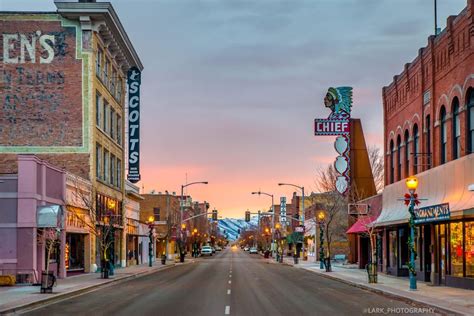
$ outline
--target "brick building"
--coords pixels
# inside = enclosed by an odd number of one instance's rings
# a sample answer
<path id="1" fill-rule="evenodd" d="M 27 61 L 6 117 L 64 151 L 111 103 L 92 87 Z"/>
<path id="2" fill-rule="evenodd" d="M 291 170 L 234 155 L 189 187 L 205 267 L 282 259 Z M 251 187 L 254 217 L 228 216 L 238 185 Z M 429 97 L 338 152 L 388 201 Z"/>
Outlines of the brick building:
<path id="1" fill-rule="evenodd" d="M 408 275 L 407 265 L 409 253 L 407 243 L 409 230 L 407 223 L 409 215 L 405 205 L 399 201 L 407 191 L 403 179 L 415 174 L 419 179 L 418 196 L 428 199 L 419 206 L 431 213 L 442 207 L 450 214 L 443 218 L 424 218 L 417 228 L 416 248 L 418 253 L 416 267 L 418 279 L 438 284 L 474 288 L 474 219 L 473 215 L 474 203 L 473 192 L 468 192 L 468 185 L 474 182 L 474 75 L 472 71 L 474 67 L 474 0 L 468 0 L 466 8 L 457 16 L 450 16 L 447 20 L 447 27 L 439 34 L 429 37 L 427 46 L 419 49 L 417 57 L 410 63 L 406 64 L 402 73 L 394 77 L 389 86 L 383 88 L 385 169 L 385 188 L 383 194 L 383 210 L 376 222 L 382 229 L 383 260 L 378 267 L 383 271 L 397 275 Z"/>
<path id="2" fill-rule="evenodd" d="M 124 209 L 123 204 L 125 197 L 124 172 L 126 168 L 125 149 L 125 119 L 126 115 L 125 84 L 127 72 L 132 66 L 142 70 L 143 66 L 118 17 L 110 3 L 89 1 L 69 2 L 55 1 L 57 12 L 0 12 L 0 43 L 0 62 L 2 67 L 0 73 L 0 174 L 14 174 L 18 172 L 17 154 L 34 154 L 41 159 L 70 173 L 91 182 L 93 189 L 96 210 L 115 220 L 115 240 L 110 251 L 110 257 L 116 266 L 124 266 L 126 262 Z M 96 258 L 95 242 L 91 242 L 86 258 Z"/>

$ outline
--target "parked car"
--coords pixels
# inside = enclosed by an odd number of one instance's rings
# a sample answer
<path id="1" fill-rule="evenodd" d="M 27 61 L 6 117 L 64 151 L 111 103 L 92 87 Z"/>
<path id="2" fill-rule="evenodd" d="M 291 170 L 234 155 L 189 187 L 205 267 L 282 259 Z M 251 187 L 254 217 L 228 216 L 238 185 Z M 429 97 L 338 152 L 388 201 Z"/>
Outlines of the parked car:
<path id="1" fill-rule="evenodd" d="M 220 246 L 216 246 L 215 249 L 217 251 L 222 251 L 222 248 Z"/>
<path id="2" fill-rule="evenodd" d="M 201 249 L 201 256 L 205 256 L 207 255 L 212 256 L 213 252 L 212 253 L 212 248 L 209 246 L 203 246 Z"/>
<path id="3" fill-rule="evenodd" d="M 216 251 L 215 247 L 211 247 L 212 251 L 212 253 L 216 253 Z"/>
<path id="4" fill-rule="evenodd" d="M 256 247 L 252 247 L 251 249 L 250 247 L 249 253 L 252 254 L 258 254 L 258 251 Z"/>
<path id="5" fill-rule="evenodd" d="M 250 248 L 247 246 L 245 248 L 244 246 L 244 251 L 249 251 Z"/>

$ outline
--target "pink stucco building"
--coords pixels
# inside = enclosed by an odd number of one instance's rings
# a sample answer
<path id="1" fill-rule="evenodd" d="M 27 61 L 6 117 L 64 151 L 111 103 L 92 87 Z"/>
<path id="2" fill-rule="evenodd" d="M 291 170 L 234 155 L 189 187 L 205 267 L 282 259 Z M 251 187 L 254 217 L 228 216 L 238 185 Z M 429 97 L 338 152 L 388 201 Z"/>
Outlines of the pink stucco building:
<path id="1" fill-rule="evenodd" d="M 17 276 L 17 282 L 38 282 L 41 271 L 45 269 L 45 248 L 38 239 L 37 210 L 44 206 L 51 205 L 64 206 L 66 191 L 66 176 L 65 172 L 39 159 L 33 155 L 18 155 L 18 174 L 0 174 L 0 274 L 12 274 Z M 64 249 L 66 242 L 66 230 L 60 230 L 60 244 L 53 252 L 50 258 L 50 268 L 58 277 L 65 277 L 66 273 L 65 265 L 61 259 L 60 254 L 64 253 Z"/>

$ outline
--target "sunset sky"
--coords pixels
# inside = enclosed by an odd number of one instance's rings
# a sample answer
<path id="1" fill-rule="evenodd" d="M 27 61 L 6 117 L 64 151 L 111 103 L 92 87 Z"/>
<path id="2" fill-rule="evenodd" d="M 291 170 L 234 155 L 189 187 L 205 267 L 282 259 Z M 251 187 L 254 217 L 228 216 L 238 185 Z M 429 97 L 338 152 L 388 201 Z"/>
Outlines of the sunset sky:
<path id="1" fill-rule="evenodd" d="M 336 156 L 333 146 L 335 136 L 313 137 L 313 121 L 315 117 L 325 118 L 329 113 L 322 101 L 328 87 L 347 85 L 354 87 L 353 117 L 361 117 L 367 144 L 382 147 L 382 87 L 389 84 L 417 54 L 419 48 L 426 45 L 428 36 L 434 32 L 433 0 L 300 0 L 284 1 L 262 0 L 246 1 L 124 0 L 112 2 L 145 67 L 142 77 L 141 162 L 142 183 L 147 193 L 151 190 L 177 192 L 186 181 L 209 181 L 209 185 L 190 186 L 188 193 L 196 200 L 206 200 L 225 217 L 243 217 L 245 209 L 256 210 L 270 207 L 270 198 L 250 195 L 251 191 L 261 190 L 275 195 L 275 203 L 284 195 L 290 197 L 294 189 L 278 187 L 277 182 L 288 182 L 305 186 L 307 193 L 315 189 L 315 173 L 317 168 L 333 162 Z M 55 11 L 54 1 L 0 0 L 0 10 L 14 10 Z M 438 0 L 438 25 L 444 29 L 447 16 L 457 14 L 466 6 L 466 0 Z"/>

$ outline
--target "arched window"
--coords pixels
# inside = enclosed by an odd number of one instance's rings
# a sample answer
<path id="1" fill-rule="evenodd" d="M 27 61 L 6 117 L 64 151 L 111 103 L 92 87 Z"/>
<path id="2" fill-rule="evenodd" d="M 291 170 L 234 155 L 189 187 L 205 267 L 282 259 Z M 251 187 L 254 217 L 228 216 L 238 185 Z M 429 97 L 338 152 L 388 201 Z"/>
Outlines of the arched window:
<path id="1" fill-rule="evenodd" d="M 427 115 L 425 120 L 426 128 L 426 147 L 427 160 L 426 162 L 428 170 L 432 165 L 432 161 L 431 142 L 431 124 L 430 115 Z"/>
<path id="2" fill-rule="evenodd" d="M 398 135 L 397 140 L 397 181 L 401 180 L 401 171 L 402 167 L 401 152 L 401 139 L 400 135 Z"/>
<path id="3" fill-rule="evenodd" d="M 404 154 L 404 175 L 406 179 L 409 175 L 409 161 L 410 153 L 409 138 L 409 134 L 408 130 L 406 130 L 404 136 L 405 149 Z"/>
<path id="4" fill-rule="evenodd" d="M 392 139 L 390 142 L 390 184 L 393 183 L 394 183 L 394 169 L 395 171 L 394 158 L 395 152 L 394 143 Z"/>
<path id="5" fill-rule="evenodd" d="M 471 87 L 468 93 L 467 102 L 468 100 L 467 107 L 467 124 L 466 132 L 467 130 L 468 153 L 473 153 L 474 151 L 474 91 Z"/>
<path id="6" fill-rule="evenodd" d="M 442 106 L 440 113 L 440 164 L 443 164 L 447 162 L 447 132 L 446 115 L 446 111 L 444 106 Z"/>
<path id="7" fill-rule="evenodd" d="M 419 141 L 419 135 L 418 126 L 416 123 L 413 128 L 413 174 L 417 174 L 418 172 L 418 165 Z"/>
<path id="8" fill-rule="evenodd" d="M 453 159 L 456 159 L 460 157 L 461 151 L 461 135 L 460 120 L 459 105 L 459 101 L 457 97 L 456 96 L 453 100 L 452 107 L 452 114 L 453 112 L 452 120 L 452 124 L 453 146 Z"/>

